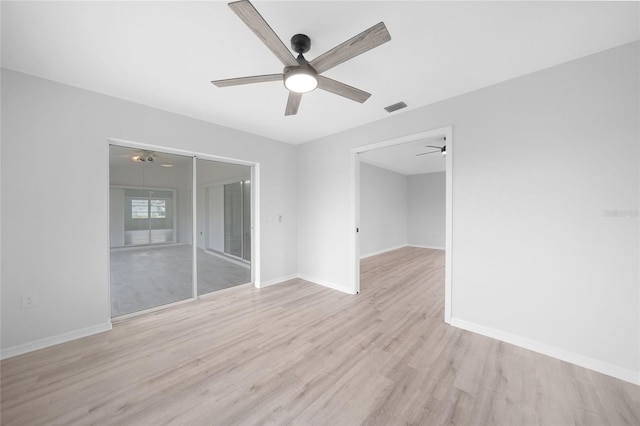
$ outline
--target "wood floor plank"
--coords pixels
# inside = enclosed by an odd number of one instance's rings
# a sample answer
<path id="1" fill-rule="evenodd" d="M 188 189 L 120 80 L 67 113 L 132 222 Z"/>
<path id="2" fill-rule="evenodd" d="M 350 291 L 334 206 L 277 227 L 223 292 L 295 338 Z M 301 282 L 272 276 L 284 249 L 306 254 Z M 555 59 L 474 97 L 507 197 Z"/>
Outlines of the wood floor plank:
<path id="1" fill-rule="evenodd" d="M 112 331 L 1 361 L 1 423 L 5 425 L 165 425 L 338 424 L 394 425 L 399 424 L 456 425 L 640 425 L 640 388 L 570 364 L 444 324 L 444 253 L 433 249 L 404 248 L 362 260 L 361 295 L 347 295 L 297 279 L 263 289 L 244 286 L 224 290 L 206 299 L 116 323 Z"/>

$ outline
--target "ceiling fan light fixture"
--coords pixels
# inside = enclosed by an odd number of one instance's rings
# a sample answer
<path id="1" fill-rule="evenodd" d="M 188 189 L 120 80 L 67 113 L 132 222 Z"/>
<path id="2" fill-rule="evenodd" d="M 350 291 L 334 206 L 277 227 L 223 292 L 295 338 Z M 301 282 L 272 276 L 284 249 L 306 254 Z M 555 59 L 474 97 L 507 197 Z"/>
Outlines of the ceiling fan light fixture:
<path id="1" fill-rule="evenodd" d="M 318 86 L 318 82 L 317 73 L 309 67 L 304 67 L 287 67 L 284 74 L 284 86 L 290 91 L 298 93 L 307 93 L 315 90 Z"/>

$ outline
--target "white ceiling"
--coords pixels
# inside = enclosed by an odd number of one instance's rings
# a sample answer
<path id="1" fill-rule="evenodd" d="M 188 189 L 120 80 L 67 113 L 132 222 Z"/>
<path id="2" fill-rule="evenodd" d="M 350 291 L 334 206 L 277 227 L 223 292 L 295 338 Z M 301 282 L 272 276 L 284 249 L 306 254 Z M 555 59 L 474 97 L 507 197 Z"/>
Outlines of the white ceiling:
<path id="1" fill-rule="evenodd" d="M 428 145 L 441 147 L 446 144 L 443 137 L 425 139 L 403 144 L 378 149 L 361 153 L 360 161 L 405 175 L 413 175 L 446 171 L 445 158 L 438 152 L 426 155 L 416 155 L 428 152 L 438 151 L 437 149 L 424 147 Z"/>
<path id="2" fill-rule="evenodd" d="M 409 106 L 405 111 L 639 39 L 639 6 L 638 2 L 527 2 L 257 1 L 253 3 L 288 47 L 291 35 L 301 32 L 312 37 L 312 49 L 306 56 L 309 60 L 382 20 L 386 23 L 393 40 L 329 71 L 325 75 L 373 93 L 364 105 L 318 90 L 304 96 L 297 116 L 284 117 L 287 92 L 280 82 L 221 88 L 213 87 L 210 80 L 282 72 L 282 65 L 224 2 L 6 2 L 1 2 L 2 63 L 4 67 L 294 144 L 304 142 L 387 117 L 383 107 L 404 100 Z"/>
<path id="3" fill-rule="evenodd" d="M 112 169 L 112 173 L 119 173 L 124 169 L 134 168 L 138 169 L 145 168 L 152 168 L 161 173 L 168 174 L 175 177 L 175 173 L 182 173 L 177 170 L 189 170 L 192 163 L 192 157 L 188 156 L 172 154 L 156 151 L 151 151 L 156 159 L 153 163 L 133 161 L 131 157 L 146 152 L 143 150 L 114 145 L 111 145 L 109 150 L 110 158 L 109 164 Z M 249 178 L 251 173 L 250 167 L 246 166 L 202 159 L 199 158 L 196 165 L 198 186 L 219 182 L 225 182 L 229 180 Z M 171 167 L 163 167 L 162 164 L 171 164 Z M 180 181 L 176 180 L 173 184 L 178 185 Z M 183 176 L 189 179 L 188 174 Z"/>

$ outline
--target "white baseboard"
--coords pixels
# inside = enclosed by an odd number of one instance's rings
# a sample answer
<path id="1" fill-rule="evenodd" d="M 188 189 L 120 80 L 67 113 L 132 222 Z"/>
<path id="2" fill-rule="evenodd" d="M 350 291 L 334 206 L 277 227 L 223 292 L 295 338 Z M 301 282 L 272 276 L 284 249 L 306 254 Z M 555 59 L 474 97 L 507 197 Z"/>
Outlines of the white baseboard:
<path id="1" fill-rule="evenodd" d="M 640 385 L 640 372 L 626 369 L 601 361 L 571 352 L 560 348 L 535 341 L 463 320 L 452 318 L 450 325 L 489 337 L 549 356 L 607 375 L 614 377 L 618 379 L 638 385 Z"/>
<path id="2" fill-rule="evenodd" d="M 235 258 L 220 252 L 210 249 L 203 249 L 204 253 L 217 257 L 226 261 L 248 269 L 250 269 L 251 265 L 249 262 L 244 261 L 239 258 Z"/>
<path id="3" fill-rule="evenodd" d="M 111 322 L 100 324 L 64 333 L 15 346 L 3 349 L 0 352 L 0 359 L 5 359 L 52 346 L 95 334 L 111 330 L 112 326 Z"/>
<path id="4" fill-rule="evenodd" d="M 397 246 L 396 246 L 373 252 L 362 255 L 361 255 L 360 259 L 364 259 L 370 257 L 381 254 L 391 251 L 403 248 L 408 246 L 405 244 Z"/>
<path id="5" fill-rule="evenodd" d="M 396 250 L 407 247 L 424 248 L 428 249 L 441 250 L 445 250 L 445 247 L 441 246 L 420 245 L 416 244 L 405 244 L 388 248 L 365 254 L 360 257 L 361 260 L 366 258 Z"/>
<path id="6" fill-rule="evenodd" d="M 302 279 L 306 281 L 336 290 L 344 293 L 353 295 L 356 294 L 355 290 L 332 282 L 317 278 L 312 277 L 302 274 L 298 274 L 298 278 Z"/>
<path id="7" fill-rule="evenodd" d="M 259 288 L 263 288 L 274 285 L 286 282 L 287 281 L 298 278 L 309 282 L 336 290 L 345 293 L 352 295 L 356 293 L 353 290 L 332 282 L 321 279 L 310 277 L 306 275 L 302 274 L 292 274 L 292 275 L 281 277 L 274 279 L 262 282 L 255 287 Z"/>
<path id="8" fill-rule="evenodd" d="M 425 245 L 411 244 L 406 245 L 409 247 L 422 248 L 440 250 L 444 250 L 447 249 L 443 246 L 437 246 Z"/>
<path id="9" fill-rule="evenodd" d="M 278 278 L 260 282 L 257 286 L 256 284 L 256 288 L 263 288 L 288 281 L 292 279 L 294 279 L 298 278 L 298 274 L 293 274 L 291 275 Z"/>
<path id="10" fill-rule="evenodd" d="M 173 247 L 178 246 L 187 245 L 187 243 L 176 243 L 170 242 L 168 243 L 161 243 L 141 245 L 127 246 L 120 246 L 110 247 L 110 250 L 116 252 L 141 250 L 159 248 Z"/>

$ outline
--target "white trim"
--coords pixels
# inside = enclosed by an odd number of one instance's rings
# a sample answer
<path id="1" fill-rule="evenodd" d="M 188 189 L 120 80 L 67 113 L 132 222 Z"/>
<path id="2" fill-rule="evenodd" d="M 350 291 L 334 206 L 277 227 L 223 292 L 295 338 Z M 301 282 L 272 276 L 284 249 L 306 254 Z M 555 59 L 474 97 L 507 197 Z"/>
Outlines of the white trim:
<path id="1" fill-rule="evenodd" d="M 260 287 L 256 286 L 258 288 L 263 288 L 274 285 L 278 284 L 283 283 L 290 280 L 299 278 L 298 274 L 293 274 L 291 275 L 277 278 L 265 281 L 260 283 Z"/>
<path id="2" fill-rule="evenodd" d="M 446 195 L 445 220 L 445 295 L 444 320 L 447 324 L 451 322 L 453 305 L 452 295 L 453 247 L 453 187 L 453 147 L 453 128 L 450 126 L 445 129 L 446 145 L 445 190 Z"/>
<path id="3" fill-rule="evenodd" d="M 111 178 L 111 161 L 110 157 L 111 149 L 111 145 L 107 139 L 107 144 L 103 145 L 106 152 L 104 155 L 106 166 L 104 169 L 106 172 L 106 177 L 107 187 L 106 192 L 107 218 L 106 225 L 107 233 L 106 256 L 107 286 L 107 296 L 106 300 L 109 324 L 111 324 L 112 313 L 111 294 L 111 236 Z M 2 357 L 0 354 L 0 360 Z"/>
<path id="4" fill-rule="evenodd" d="M 370 257 L 374 256 L 388 252 L 399 249 L 404 248 L 410 246 L 407 244 L 402 244 L 404 245 L 400 245 L 380 250 L 362 255 L 360 257 L 361 260 Z"/>
<path id="5" fill-rule="evenodd" d="M 251 168 L 251 219 L 252 223 L 251 228 L 251 280 L 256 288 L 260 288 L 261 270 L 261 230 L 260 213 L 261 209 L 260 198 L 261 183 L 260 178 L 260 163 L 254 163 Z"/>
<path id="6" fill-rule="evenodd" d="M 326 287 L 335 290 L 348 294 L 354 295 L 357 294 L 354 288 L 345 286 L 321 279 L 308 276 L 302 274 L 298 274 L 298 278 L 302 279 L 306 281 Z"/>
<path id="7" fill-rule="evenodd" d="M 452 318 L 450 324 L 455 327 L 479 334 L 545 355 L 565 361 L 575 365 L 599 372 L 633 384 L 640 385 L 640 371 L 635 371 L 626 369 L 553 346 L 505 332 L 460 319 Z"/>
<path id="8" fill-rule="evenodd" d="M 445 250 L 445 298 L 444 321 L 450 324 L 452 313 L 452 264 L 453 252 L 452 241 L 453 223 L 452 216 L 453 208 L 452 203 L 453 195 L 453 144 L 452 125 L 419 133 L 403 136 L 398 138 L 356 147 L 351 149 L 351 183 L 352 187 L 351 208 L 351 228 L 353 232 L 351 239 L 354 271 L 353 275 L 354 279 L 350 293 L 360 293 L 360 250 L 359 233 L 355 231 L 360 227 L 360 153 L 416 141 L 423 139 L 430 139 L 444 136 L 446 139 L 447 153 L 445 158 L 446 164 L 446 222 L 445 231 L 446 235 Z"/>
<path id="9" fill-rule="evenodd" d="M 196 185 L 197 183 L 197 156 L 192 156 L 192 168 L 191 172 L 192 184 L 191 192 L 192 200 L 192 213 L 191 217 L 192 239 L 191 246 L 192 244 L 192 298 L 197 299 L 198 293 L 198 262 L 197 258 L 198 254 L 198 239 L 197 235 L 198 231 L 197 226 L 197 189 Z M 174 203 L 177 209 L 177 202 Z M 204 245 L 206 248 L 206 241 Z"/>
<path id="10" fill-rule="evenodd" d="M 53 346 L 81 338 L 100 333 L 111 330 L 112 326 L 111 321 L 97 325 L 91 326 L 76 330 L 48 337 L 11 347 L 0 350 L 0 359 L 5 359 Z"/>
<path id="11" fill-rule="evenodd" d="M 361 242 L 359 229 L 360 227 L 360 217 L 361 213 L 360 206 L 360 201 L 361 197 L 360 192 L 360 174 L 361 176 L 360 157 L 359 152 L 355 152 L 352 150 L 351 158 L 350 158 L 352 174 L 351 181 L 351 194 L 353 194 L 352 209 L 352 214 L 353 222 L 351 226 L 352 232 L 352 238 L 351 245 L 353 248 L 353 257 L 355 260 L 355 265 L 353 273 L 354 279 L 353 288 L 356 294 L 360 294 L 360 262 L 361 254 L 360 249 Z"/>
<path id="12" fill-rule="evenodd" d="M 446 247 L 442 246 L 421 245 L 417 244 L 407 244 L 408 247 L 423 248 L 427 249 L 440 250 L 446 250 Z"/>
<path id="13" fill-rule="evenodd" d="M 170 308 L 184 304 L 189 303 L 196 302 L 198 298 L 194 297 L 189 298 L 157 306 L 143 310 L 137 311 L 111 318 L 111 323 L 117 323 L 126 320 L 158 311 Z"/>
<path id="14" fill-rule="evenodd" d="M 216 251 L 212 249 L 202 249 L 206 254 L 217 257 L 230 263 L 232 263 L 238 266 L 241 266 L 248 269 L 251 267 L 250 262 L 227 254 Z"/>

